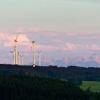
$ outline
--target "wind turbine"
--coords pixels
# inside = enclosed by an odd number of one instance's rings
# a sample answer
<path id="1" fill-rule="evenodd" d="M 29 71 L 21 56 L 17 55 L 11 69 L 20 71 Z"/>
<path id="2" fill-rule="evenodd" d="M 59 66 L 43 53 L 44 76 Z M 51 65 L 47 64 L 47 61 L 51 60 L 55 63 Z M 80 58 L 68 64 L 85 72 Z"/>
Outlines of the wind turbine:
<path id="1" fill-rule="evenodd" d="M 18 64 L 18 56 L 17 45 L 18 41 L 18 37 L 17 35 L 14 41 L 14 64 Z"/>
<path id="2" fill-rule="evenodd" d="M 23 65 L 23 55 L 20 54 L 20 64 Z"/>
<path id="3" fill-rule="evenodd" d="M 37 54 L 37 65 L 40 66 L 41 66 L 41 51 L 38 51 Z"/>
<path id="4" fill-rule="evenodd" d="M 36 63 L 35 58 L 35 41 L 32 41 L 32 49 L 33 61 L 32 62 L 34 68 L 35 66 L 35 61 Z"/>

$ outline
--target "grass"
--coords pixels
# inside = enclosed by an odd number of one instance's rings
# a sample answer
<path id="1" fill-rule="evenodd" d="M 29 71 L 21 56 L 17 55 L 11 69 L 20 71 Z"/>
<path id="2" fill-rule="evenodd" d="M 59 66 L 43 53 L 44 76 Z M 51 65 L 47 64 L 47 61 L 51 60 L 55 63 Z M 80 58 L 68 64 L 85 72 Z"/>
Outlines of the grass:
<path id="1" fill-rule="evenodd" d="M 81 87 L 80 85 L 81 89 L 85 90 L 90 89 L 90 91 L 95 92 L 100 92 L 100 82 L 96 81 L 83 81 Z"/>

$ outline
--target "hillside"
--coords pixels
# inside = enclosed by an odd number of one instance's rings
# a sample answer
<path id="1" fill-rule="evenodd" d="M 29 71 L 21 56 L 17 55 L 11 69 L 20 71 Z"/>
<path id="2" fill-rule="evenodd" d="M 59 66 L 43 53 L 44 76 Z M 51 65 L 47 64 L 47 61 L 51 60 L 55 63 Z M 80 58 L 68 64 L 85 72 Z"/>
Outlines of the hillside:
<path id="1" fill-rule="evenodd" d="M 83 81 L 80 87 L 82 87 L 80 88 L 84 90 L 88 89 L 93 92 L 100 92 L 100 82 L 96 81 Z"/>
<path id="2" fill-rule="evenodd" d="M 17 66 L 13 65 L 6 65 L 2 64 L 1 66 L 0 64 L 0 75 L 26 75 L 33 76 L 46 77 L 51 78 L 64 80 L 68 80 L 73 82 L 77 84 L 81 84 L 82 81 L 100 81 L 100 68 L 96 68 L 92 67 L 88 68 L 82 67 L 73 66 L 65 67 L 49 66 L 36 66 L 34 69 L 32 66 L 28 66 L 27 64 L 27 66 L 23 65 L 24 66 L 16 65 Z"/>
<path id="3" fill-rule="evenodd" d="M 45 78 L 34 77 L 28 76 L 0 76 L 0 99 L 3 100 L 99 100 L 100 96 L 100 94 L 92 93 L 88 91 L 82 91 L 82 90 L 71 83 L 67 81 L 68 82 L 53 79 Z"/>

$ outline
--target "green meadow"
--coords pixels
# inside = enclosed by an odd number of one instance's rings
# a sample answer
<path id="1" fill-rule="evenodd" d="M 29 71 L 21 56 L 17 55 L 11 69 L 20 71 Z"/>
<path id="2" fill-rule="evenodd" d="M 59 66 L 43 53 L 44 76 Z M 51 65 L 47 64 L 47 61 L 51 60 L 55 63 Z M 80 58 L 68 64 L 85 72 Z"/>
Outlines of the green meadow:
<path id="1" fill-rule="evenodd" d="M 88 89 L 93 92 L 100 92 L 100 82 L 98 81 L 83 81 L 81 86 L 80 86 L 83 90 L 87 90 Z"/>

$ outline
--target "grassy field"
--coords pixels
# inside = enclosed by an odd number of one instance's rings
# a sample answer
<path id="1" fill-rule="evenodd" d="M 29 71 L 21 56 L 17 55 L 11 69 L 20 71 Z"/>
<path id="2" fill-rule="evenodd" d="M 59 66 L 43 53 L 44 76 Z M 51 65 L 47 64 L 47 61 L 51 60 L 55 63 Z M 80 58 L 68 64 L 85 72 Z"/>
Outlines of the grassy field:
<path id="1" fill-rule="evenodd" d="M 94 81 L 83 81 L 81 87 L 83 90 L 89 89 L 93 92 L 100 92 L 100 82 Z"/>

